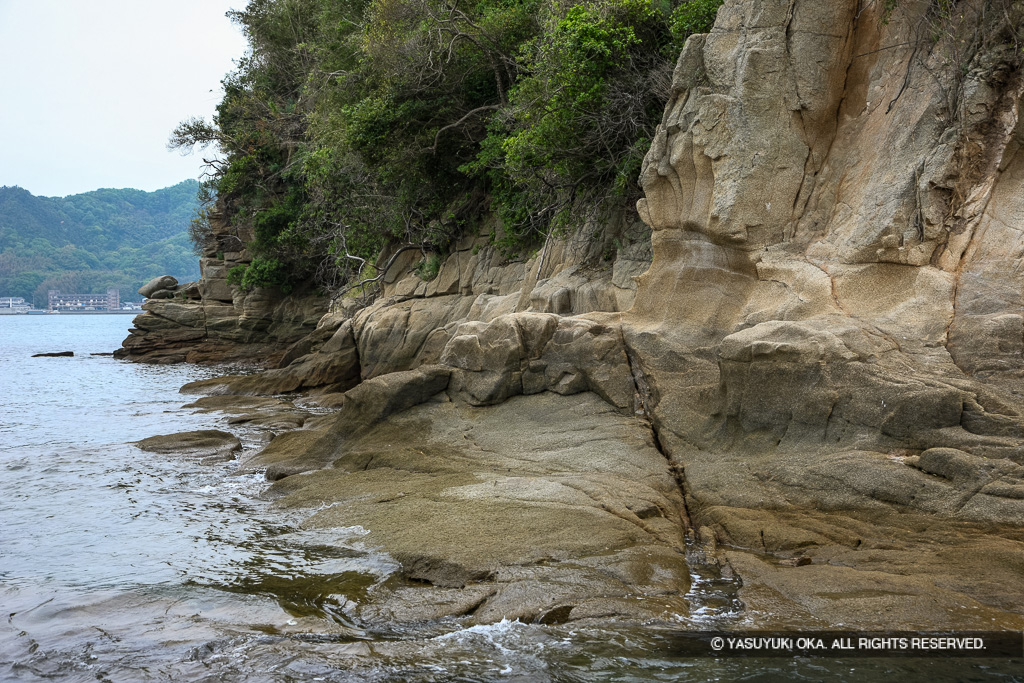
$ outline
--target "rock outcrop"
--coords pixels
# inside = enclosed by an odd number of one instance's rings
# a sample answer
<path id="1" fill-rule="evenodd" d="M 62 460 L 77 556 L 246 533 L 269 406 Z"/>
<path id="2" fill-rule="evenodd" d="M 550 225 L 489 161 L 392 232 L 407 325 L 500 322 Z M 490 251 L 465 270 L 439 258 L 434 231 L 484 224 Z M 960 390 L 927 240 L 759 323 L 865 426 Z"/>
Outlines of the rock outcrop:
<path id="1" fill-rule="evenodd" d="M 901 3 L 886 24 L 879 4 L 797 2 L 726 2 L 710 35 L 691 38 L 679 59 L 665 116 L 643 167 L 640 213 L 653 230 L 654 264 L 640 279 L 635 306 L 622 317 L 623 336 L 652 388 L 651 417 L 667 455 L 681 468 L 691 519 L 704 543 L 732 548 L 720 555 L 744 580 L 741 596 L 751 611 L 780 610 L 801 623 L 889 626 L 1020 624 L 1019 592 L 992 588 L 1001 581 L 1019 584 L 1024 499 L 1017 498 L 1018 467 L 1024 460 L 1017 321 L 1021 311 L 1020 234 L 1018 176 L 1022 80 L 1004 45 L 1009 28 L 965 5 L 966 26 L 943 25 L 925 3 Z M 988 33 L 971 61 L 953 64 L 959 34 L 943 35 L 942 27 Z M 932 31 L 927 55 L 905 36 L 919 37 L 922 25 Z M 782 569 L 772 560 L 797 555 L 810 563 Z"/>
<path id="2" fill-rule="evenodd" d="M 160 454 L 176 454 L 196 458 L 205 463 L 217 462 L 231 459 L 242 447 L 240 440 L 228 432 L 217 430 L 200 430 L 150 437 L 134 443 L 137 447 L 144 451 Z"/>
<path id="3" fill-rule="evenodd" d="M 567 315 L 595 311 L 621 311 L 631 306 L 636 289 L 635 277 L 646 270 L 651 260 L 649 229 L 636 219 L 611 218 L 604 225 L 566 239 L 551 238 L 534 257 L 510 260 L 491 244 L 491 232 L 501 227 L 489 222 L 454 246 L 432 281 L 424 281 L 413 270 L 422 255 L 410 250 L 397 257 L 383 278 L 382 297 L 366 308 L 351 297 L 334 303 L 331 314 L 323 316 L 332 302 L 314 293 L 284 295 L 273 288 L 244 291 L 228 281 L 228 271 L 252 260 L 244 244 L 253 238 L 244 227 L 234 226 L 219 213 L 210 217 L 213 235 L 200 262 L 202 277 L 199 283 L 165 284 L 160 277 L 139 290 L 148 298 L 116 357 L 151 363 L 244 361 L 272 368 L 285 366 L 326 346 L 325 355 L 335 356 L 339 349 L 358 354 L 360 379 L 436 362 L 444 345 L 461 322 L 486 321 L 514 311 L 539 311 Z M 335 388 L 352 386 L 337 358 L 322 358 L 305 358 L 287 373 L 279 373 L 270 381 L 276 384 L 251 389 L 265 394 L 329 386 Z M 385 252 L 380 265 L 391 259 Z"/>
<path id="4" fill-rule="evenodd" d="M 251 262 L 251 255 L 244 249 L 244 240 L 253 238 L 245 229 L 234 226 L 219 213 L 210 218 L 213 233 L 200 260 L 201 278 L 200 282 L 180 284 L 171 276 L 158 277 L 140 288 L 139 294 L 147 298 L 143 306 L 144 313 L 135 318 L 129 336 L 115 353 L 115 357 L 150 363 L 172 363 L 181 362 L 214 363 L 238 361 L 265 366 L 277 364 L 290 346 L 315 330 L 317 321 L 327 309 L 327 301 L 313 294 L 286 296 L 276 290 L 264 289 L 245 291 L 227 281 L 228 270 Z"/>
<path id="5" fill-rule="evenodd" d="M 172 276 L 164 275 L 153 279 L 138 289 L 138 294 L 146 298 L 165 298 L 157 295 L 160 291 L 172 291 L 177 287 L 178 283 L 177 279 Z"/>
<path id="6" fill-rule="evenodd" d="M 1024 191 L 1022 80 L 1012 39 L 1023 9 L 1007 1 L 1003 12 L 978 12 L 983 3 L 962 2 L 960 19 L 938 15 L 928 2 L 860 3 L 855 0 L 726 0 L 711 33 L 690 38 L 675 68 L 672 97 L 643 166 L 639 214 L 651 230 L 649 265 L 640 239 L 620 250 L 609 268 L 587 270 L 604 245 L 559 241 L 523 264 L 505 264 L 475 236 L 460 244 L 431 283 L 406 275 L 412 261 L 397 266 L 380 299 L 364 309 L 343 301 L 267 373 L 197 382 L 187 392 L 254 394 L 314 390 L 338 412 L 308 428 L 280 435 L 247 466 L 266 468 L 283 505 L 337 504 L 312 518 L 316 525 L 360 524 L 401 563 L 408 578 L 432 583 L 431 600 L 393 594 L 372 610 L 421 618 L 464 613 L 484 621 L 509 616 L 661 615 L 686 609 L 669 584 L 684 592 L 682 557 L 739 580 L 748 624 L 888 628 L 1023 628 L 1024 624 L 1024 300 Z M 590 581 L 611 599 L 598 602 L 574 587 Z M 567 515 L 565 529 L 552 527 L 540 509 Z M 972 32 L 972 53 L 961 52 L 965 31 Z M 651 609 L 619 599 L 630 593 Z M 476 546 L 452 540 L 464 531 Z M 618 582 L 600 583 L 591 570 Z"/>

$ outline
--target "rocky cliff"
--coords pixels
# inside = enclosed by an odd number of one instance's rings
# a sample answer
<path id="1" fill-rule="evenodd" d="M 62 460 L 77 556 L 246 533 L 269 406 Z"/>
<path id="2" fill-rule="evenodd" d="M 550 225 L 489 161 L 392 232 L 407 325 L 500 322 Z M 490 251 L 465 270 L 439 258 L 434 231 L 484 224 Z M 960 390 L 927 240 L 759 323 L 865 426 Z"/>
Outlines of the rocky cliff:
<path id="1" fill-rule="evenodd" d="M 157 279 L 138 291 L 148 298 L 143 306 L 144 313 L 135 318 L 129 336 L 115 353 L 115 357 L 150 363 L 174 363 L 179 362 L 218 363 L 236 361 L 264 366 L 277 364 L 288 347 L 306 336 L 316 328 L 317 320 L 327 311 L 327 301 L 312 292 L 287 296 L 271 288 L 246 291 L 228 282 L 228 273 L 232 268 L 252 262 L 245 244 L 254 238 L 249 227 L 232 225 L 221 210 L 210 215 L 211 238 L 206 241 L 200 263 L 200 282 L 180 284 L 172 278 L 166 289 Z"/>
<path id="2" fill-rule="evenodd" d="M 276 438 L 246 466 L 266 469 L 282 505 L 332 505 L 309 521 L 320 526 L 360 526 L 420 584 L 389 585 L 362 612 L 364 618 L 415 619 L 464 614 L 481 621 L 512 617 L 559 620 L 618 614 L 662 618 L 688 610 L 689 572 L 708 571 L 737 583 L 746 624 L 879 628 L 1024 628 L 1024 470 L 1022 258 L 1024 254 L 1024 124 L 1020 124 L 1019 3 L 959 3 L 959 18 L 925 2 L 726 0 L 711 34 L 691 37 L 678 61 L 662 124 L 644 163 L 639 214 L 650 229 L 650 253 L 634 226 L 609 226 L 596 241 L 552 242 L 528 262 L 505 264 L 478 238 L 468 237 L 429 284 L 397 267 L 382 297 L 366 308 L 342 301 L 265 374 L 198 382 L 186 391 L 253 394 L 315 389 L 336 412 Z M 615 240 L 622 246 L 603 269 L 593 265 Z M 155 301 L 146 315 L 169 317 Z"/>
<path id="3" fill-rule="evenodd" d="M 246 291 L 228 281 L 229 270 L 253 260 L 245 245 L 254 238 L 249 228 L 232 224 L 221 211 L 211 217 L 212 234 L 200 260 L 202 280 L 151 293 L 116 357 L 150 363 L 241 361 L 266 367 L 283 367 L 319 348 L 343 323 L 353 345 L 358 340 L 362 379 L 438 360 L 447 337 L 438 331 L 464 321 L 489 321 L 505 313 L 530 310 L 569 315 L 595 311 L 621 311 L 629 308 L 637 292 L 634 277 L 645 271 L 651 262 L 650 230 L 636 217 L 615 216 L 566 238 L 551 238 L 534 254 L 510 260 L 492 245 L 491 234 L 501 228 L 492 220 L 484 222 L 478 234 L 467 235 L 444 256 L 438 275 L 426 282 L 414 269 L 423 256 L 419 250 L 381 254 L 378 266 L 389 265 L 382 278 L 380 295 L 372 305 L 353 295 L 334 301 L 313 290 L 285 295 L 272 287 Z M 306 378 L 304 387 L 323 387 L 336 384 L 321 377 Z M 288 375 L 299 376 L 304 371 L 293 366 Z"/>

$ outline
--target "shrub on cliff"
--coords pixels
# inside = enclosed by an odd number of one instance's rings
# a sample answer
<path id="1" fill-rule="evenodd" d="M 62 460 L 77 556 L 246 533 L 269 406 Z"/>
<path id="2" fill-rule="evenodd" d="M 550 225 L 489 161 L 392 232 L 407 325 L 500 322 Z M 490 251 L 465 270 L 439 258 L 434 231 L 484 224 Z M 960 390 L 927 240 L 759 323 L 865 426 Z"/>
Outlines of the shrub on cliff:
<path id="1" fill-rule="evenodd" d="M 630 207 L 637 193 L 635 178 L 664 101 L 675 56 L 670 53 L 684 32 L 707 26 L 721 0 L 468 0 L 252 0 L 245 10 L 231 13 L 249 38 L 250 51 L 225 81 L 225 96 L 212 123 L 186 120 L 172 135 L 172 147 L 217 144 L 224 157 L 211 161 L 210 190 L 239 222 L 252 226 L 257 238 L 249 248 L 266 263 L 275 260 L 293 281 L 314 276 L 331 290 L 356 277 L 388 243 L 408 243 L 438 251 L 490 210 L 502 220 L 505 250 L 515 252 L 598 211 Z M 272 283 L 252 266 L 244 279 L 253 286 Z"/>
<path id="2" fill-rule="evenodd" d="M 505 228 L 505 248 L 513 250 L 553 229 L 568 227 L 581 217 L 609 203 L 619 206 L 635 201 L 635 178 L 668 93 L 671 64 L 661 53 L 672 38 L 667 15 L 645 0 L 617 0 L 606 2 L 548 6 L 539 34 L 520 48 L 522 75 L 511 90 L 508 104 L 493 115 L 475 160 L 462 168 L 469 173 L 485 172 L 495 199 L 495 209 Z"/>

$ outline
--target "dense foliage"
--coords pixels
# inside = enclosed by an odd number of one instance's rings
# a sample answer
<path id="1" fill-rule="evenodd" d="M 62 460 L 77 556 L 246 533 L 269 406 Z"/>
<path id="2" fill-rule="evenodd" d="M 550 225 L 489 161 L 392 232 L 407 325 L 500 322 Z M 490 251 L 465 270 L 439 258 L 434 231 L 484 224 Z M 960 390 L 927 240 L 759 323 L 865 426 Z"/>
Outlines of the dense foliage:
<path id="1" fill-rule="evenodd" d="M 126 189 L 106 189 L 60 198 L 38 197 L 19 187 L 0 187 L 0 296 L 20 296 L 40 307 L 47 305 L 47 290 L 56 289 L 68 292 L 97 293 L 118 286 L 128 300 L 143 283 L 159 275 L 172 274 L 181 280 L 198 279 L 198 268 L 187 232 L 190 220 L 196 209 L 197 181 L 191 180 L 154 192 Z"/>
<path id="2" fill-rule="evenodd" d="M 590 216 L 631 206 L 637 195 L 635 178 L 668 93 L 672 65 L 686 35 L 710 29 L 721 0 L 251 0 L 245 10 L 231 13 L 248 38 L 251 49 L 225 81 L 225 95 L 213 122 L 186 120 L 172 134 L 172 147 L 215 144 L 222 155 L 211 163 L 210 197 L 218 197 L 237 223 L 253 226 L 255 262 L 232 277 L 244 285 L 282 284 L 316 275 L 330 289 L 350 280 L 388 244 L 419 244 L 426 251 L 443 252 L 453 239 L 486 216 L 497 216 L 494 239 L 510 254 L 533 246 L 554 230 L 569 228 Z"/>

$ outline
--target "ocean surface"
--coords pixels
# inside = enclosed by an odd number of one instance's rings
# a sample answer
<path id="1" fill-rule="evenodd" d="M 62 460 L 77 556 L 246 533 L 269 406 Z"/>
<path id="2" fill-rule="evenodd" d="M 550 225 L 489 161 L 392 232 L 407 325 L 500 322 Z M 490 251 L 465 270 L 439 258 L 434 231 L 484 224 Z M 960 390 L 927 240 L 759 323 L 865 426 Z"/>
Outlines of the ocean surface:
<path id="1" fill-rule="evenodd" d="M 260 497 L 267 485 L 260 475 L 236 475 L 237 461 L 211 465 L 186 458 L 145 453 L 130 444 L 149 436 L 203 428 L 226 428 L 239 436 L 250 453 L 266 434 L 226 426 L 226 416 L 181 408 L 192 399 L 177 392 L 183 383 L 227 372 L 228 368 L 140 365 L 115 360 L 108 355 L 126 335 L 131 318 L 123 315 L 0 316 L 0 681 L 705 681 L 1024 680 L 1020 661 L 924 660 L 719 659 L 681 656 L 672 649 L 673 629 L 702 630 L 743 626 L 734 588 L 708 577 L 695 576 L 692 613 L 673 624 L 536 625 L 514 622 L 468 627 L 453 619 L 407 627 L 363 624 L 350 615 L 361 594 L 396 571 L 391 559 L 361 545 L 361 528 L 312 533 L 301 528 L 303 514 L 282 512 Z M 30 358 L 36 352 L 75 351 L 71 358 Z"/>

